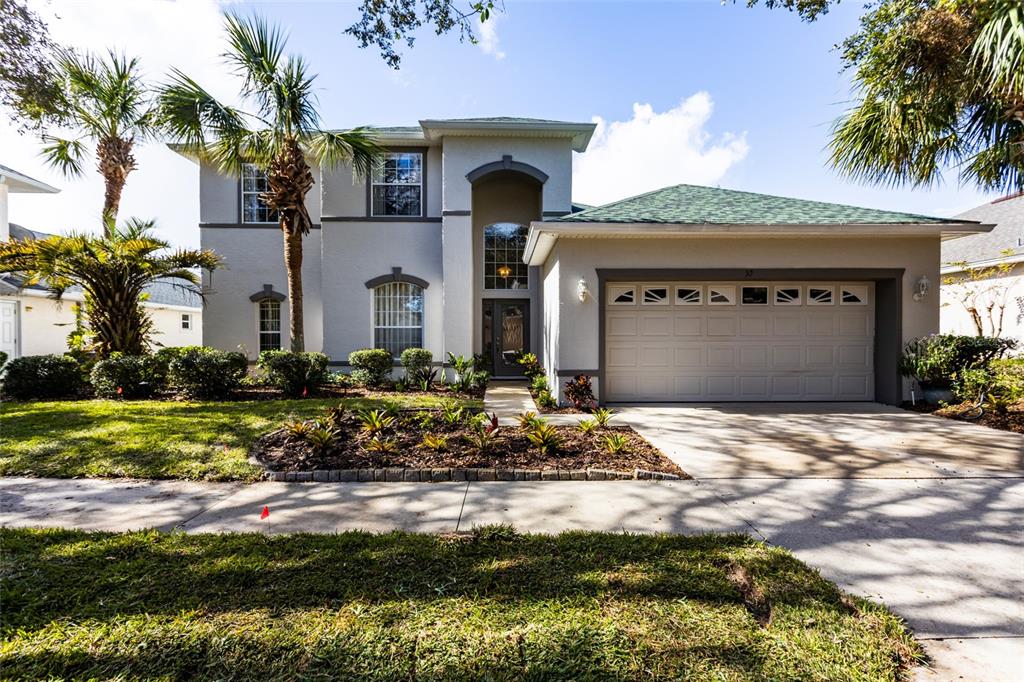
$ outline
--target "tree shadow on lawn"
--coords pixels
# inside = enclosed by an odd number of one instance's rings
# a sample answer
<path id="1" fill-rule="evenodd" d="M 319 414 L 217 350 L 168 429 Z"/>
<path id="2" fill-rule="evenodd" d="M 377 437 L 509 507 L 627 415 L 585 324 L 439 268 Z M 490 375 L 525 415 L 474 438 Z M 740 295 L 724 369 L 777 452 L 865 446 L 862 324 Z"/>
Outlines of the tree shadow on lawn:
<path id="1" fill-rule="evenodd" d="M 5 531 L 3 635 L 9 644 L 3 667 L 29 675 L 92 676 L 131 675 L 299 677 L 330 673 L 355 678 L 652 678 L 700 675 L 831 677 L 828 670 L 857 672 L 866 679 L 915 655 L 896 619 L 870 607 L 863 613 L 832 585 L 783 550 L 762 545 L 745 536 L 637 536 L 574 532 L 552 536 L 473 533 L 467 536 L 347 533 L 336 535 L 187 535 L 150 532 L 116 535 L 63 531 Z M 773 614 L 764 624 L 755 619 L 747 591 L 732 576 L 738 566 L 749 577 Z"/>
<path id="2" fill-rule="evenodd" d="M 114 401 L 79 401 L 36 403 L 8 403 L 3 406 L 3 428 L 0 434 L 0 475 L 28 475 L 58 477 L 137 477 L 161 479 L 178 478 L 197 480 L 257 480 L 263 471 L 248 461 L 249 449 L 259 436 L 278 427 L 291 416 L 305 418 L 319 414 L 323 408 L 343 402 L 354 407 L 375 403 L 371 399 L 319 399 L 230 402 Z"/>

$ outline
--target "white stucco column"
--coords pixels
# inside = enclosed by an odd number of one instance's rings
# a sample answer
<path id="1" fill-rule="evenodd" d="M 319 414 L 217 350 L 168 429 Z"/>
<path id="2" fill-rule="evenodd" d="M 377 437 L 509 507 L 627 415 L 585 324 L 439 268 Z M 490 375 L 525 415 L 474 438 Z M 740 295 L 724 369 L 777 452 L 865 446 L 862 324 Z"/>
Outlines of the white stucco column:
<path id="1" fill-rule="evenodd" d="M 473 340 L 474 318 L 472 224 L 470 215 L 443 216 L 442 226 L 443 307 L 444 351 L 469 356 L 473 354 Z"/>
<path id="2" fill-rule="evenodd" d="M 8 187 L 6 183 L 0 181 L 0 241 L 6 241 L 10 239 L 9 226 L 8 201 Z"/>

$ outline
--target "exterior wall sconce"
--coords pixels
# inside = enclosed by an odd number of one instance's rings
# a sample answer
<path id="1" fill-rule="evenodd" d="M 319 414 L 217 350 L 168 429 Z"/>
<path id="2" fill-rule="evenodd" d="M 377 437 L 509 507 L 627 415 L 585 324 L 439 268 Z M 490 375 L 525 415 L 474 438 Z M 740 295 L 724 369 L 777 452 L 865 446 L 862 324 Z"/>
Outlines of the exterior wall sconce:
<path id="1" fill-rule="evenodd" d="M 584 303 L 590 294 L 588 287 L 587 282 L 585 278 L 581 277 L 577 283 L 577 296 L 580 302 Z"/>
<path id="2" fill-rule="evenodd" d="M 913 296 L 914 300 L 919 302 L 929 293 L 931 284 L 926 275 L 922 275 L 917 281 L 915 287 L 915 292 Z"/>
<path id="3" fill-rule="evenodd" d="M 506 265 L 497 267 L 497 275 L 503 278 L 506 278 L 510 276 L 512 271 L 510 267 Z"/>

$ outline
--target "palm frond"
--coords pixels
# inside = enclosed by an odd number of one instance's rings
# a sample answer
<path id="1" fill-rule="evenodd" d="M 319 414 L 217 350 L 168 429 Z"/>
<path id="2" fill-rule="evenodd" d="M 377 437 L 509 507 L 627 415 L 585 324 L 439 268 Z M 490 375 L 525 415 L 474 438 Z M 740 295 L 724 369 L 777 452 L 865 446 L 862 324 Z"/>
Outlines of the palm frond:
<path id="1" fill-rule="evenodd" d="M 357 177 L 368 177 L 380 165 L 384 150 L 369 128 L 359 127 L 346 131 L 320 131 L 308 137 L 305 142 L 312 157 L 318 163 L 328 167 L 333 167 L 345 163 L 350 163 Z"/>
<path id="2" fill-rule="evenodd" d="M 230 49 L 224 55 L 230 65 L 234 66 L 235 73 L 243 78 L 242 94 L 255 100 L 263 116 L 270 117 L 275 99 L 274 93 L 279 64 L 282 58 L 286 36 L 283 31 L 257 16 L 247 18 L 234 14 L 227 14 L 225 23 Z"/>
<path id="3" fill-rule="evenodd" d="M 48 165 L 57 169 L 66 177 L 76 177 L 83 174 L 83 165 L 87 152 L 85 145 L 81 139 L 66 139 L 44 134 L 43 139 L 43 148 L 41 154 Z"/>
<path id="4" fill-rule="evenodd" d="M 180 144 L 185 152 L 201 160 L 215 163 L 223 171 L 237 175 L 245 159 L 237 158 L 241 148 L 241 140 L 250 134 L 243 113 L 222 103 L 195 81 L 177 69 L 173 69 L 169 82 L 158 88 L 159 116 L 161 127 Z"/>
<path id="5" fill-rule="evenodd" d="M 274 114 L 276 119 L 274 128 L 286 137 L 301 137 L 319 130 L 320 120 L 317 110 L 317 101 L 313 88 L 316 75 L 308 76 L 305 61 L 300 57 L 289 57 L 276 77 L 274 85 Z"/>
<path id="6" fill-rule="evenodd" d="M 985 15 L 985 21 L 972 47 L 971 54 L 973 62 L 980 70 L 988 81 L 994 93 L 1024 95 L 1024 7 L 1016 0 L 995 0 L 984 5 L 981 9 Z"/>

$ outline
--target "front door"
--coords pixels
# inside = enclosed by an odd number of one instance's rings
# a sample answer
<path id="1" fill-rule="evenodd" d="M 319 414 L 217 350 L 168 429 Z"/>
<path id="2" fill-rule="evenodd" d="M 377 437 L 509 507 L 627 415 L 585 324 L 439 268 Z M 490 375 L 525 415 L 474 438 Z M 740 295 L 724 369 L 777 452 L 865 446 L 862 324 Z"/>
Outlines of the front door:
<path id="1" fill-rule="evenodd" d="M 529 302 L 524 300 L 489 299 L 484 301 L 483 314 L 483 356 L 490 364 L 489 372 L 496 378 L 515 378 L 524 376 L 522 366 L 518 364 L 517 359 L 521 354 L 530 352 L 529 341 Z"/>
<path id="2" fill-rule="evenodd" d="M 5 352 L 10 360 L 19 357 L 17 340 L 18 326 L 17 319 L 18 305 L 17 301 L 5 300 L 0 300 L 0 351 Z"/>

